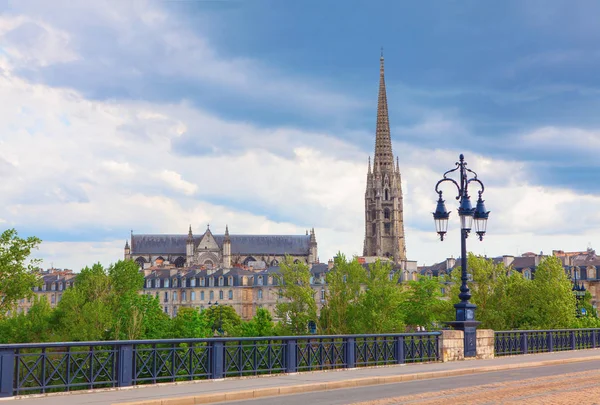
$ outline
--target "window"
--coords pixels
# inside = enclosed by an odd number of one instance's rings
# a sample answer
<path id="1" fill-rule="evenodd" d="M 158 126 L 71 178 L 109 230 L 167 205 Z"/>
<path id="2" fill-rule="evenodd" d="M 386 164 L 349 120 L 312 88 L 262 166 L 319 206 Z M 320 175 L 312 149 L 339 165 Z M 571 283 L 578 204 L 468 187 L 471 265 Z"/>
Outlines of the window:
<path id="1" fill-rule="evenodd" d="M 209 298 L 211 301 L 214 300 L 214 291 L 210 291 L 209 296 Z"/>
<path id="2" fill-rule="evenodd" d="M 209 286 L 213 287 L 214 285 L 214 277 L 210 277 L 209 280 Z"/>
<path id="3" fill-rule="evenodd" d="M 172 293 L 173 301 L 177 301 L 177 292 L 175 291 Z"/>
<path id="4" fill-rule="evenodd" d="M 204 301 L 205 297 L 205 295 L 204 291 L 201 291 L 200 294 L 200 300 L 203 301 Z"/>
<path id="5" fill-rule="evenodd" d="M 168 293 L 166 290 L 164 293 L 164 302 L 168 302 L 169 301 L 168 297 Z"/>
<path id="6" fill-rule="evenodd" d="M 258 285 L 262 286 L 263 284 L 263 276 L 258 276 L 257 281 Z"/>
<path id="7" fill-rule="evenodd" d="M 53 295 L 51 295 L 51 304 L 55 304 L 55 296 Z"/>
<path id="8" fill-rule="evenodd" d="M 43 284 L 42 285 L 42 291 L 46 291 L 47 288 L 45 283 Z"/>
<path id="9" fill-rule="evenodd" d="M 183 287 L 187 287 L 187 280 L 188 279 L 184 278 L 182 279 L 181 280 L 181 286 Z"/>
<path id="10" fill-rule="evenodd" d="M 391 223 L 387 222 L 388 223 L 384 223 L 384 230 L 386 235 L 389 235 L 391 230 Z"/>
<path id="11" fill-rule="evenodd" d="M 165 279 L 164 282 L 164 288 L 169 288 L 169 279 Z"/>
<path id="12" fill-rule="evenodd" d="M 56 289 L 56 283 L 52 283 L 51 286 L 51 291 L 55 291 Z"/>
<path id="13" fill-rule="evenodd" d="M 205 278 L 203 277 L 201 278 L 200 279 L 200 286 L 203 286 L 204 288 L 205 284 Z"/>
<path id="14" fill-rule="evenodd" d="M 61 291 L 63 290 L 63 285 L 64 284 L 60 283 L 58 285 L 58 290 Z"/>
<path id="15" fill-rule="evenodd" d="M 221 289 L 219 292 L 219 299 L 222 300 L 224 299 L 224 293 Z"/>
<path id="16" fill-rule="evenodd" d="M 228 296 L 229 300 L 232 300 L 233 298 L 233 290 L 229 290 L 228 292 Z"/>
<path id="17" fill-rule="evenodd" d="M 58 302 L 60 302 L 62 297 L 62 294 L 58 294 L 57 301 Z"/>
<path id="18" fill-rule="evenodd" d="M 385 201 L 389 200 L 389 190 L 387 189 L 385 189 L 384 196 L 384 200 L 387 200 Z"/>
<path id="19" fill-rule="evenodd" d="M 258 291 L 258 299 L 261 300 L 263 299 L 263 291 L 264 290 L 260 289 Z"/>
<path id="20" fill-rule="evenodd" d="M 325 289 L 321 289 L 321 301 L 324 301 L 325 299 Z"/>
<path id="21" fill-rule="evenodd" d="M 181 298 L 184 303 L 187 299 L 187 295 L 186 291 L 182 291 Z"/>
<path id="22" fill-rule="evenodd" d="M 191 298 L 191 301 L 195 301 L 196 299 L 196 292 L 194 291 L 192 291 L 190 295 L 191 296 L 190 300 Z"/>
<path id="23" fill-rule="evenodd" d="M 144 288 L 149 288 L 149 280 L 145 280 L 144 284 Z"/>
<path id="24" fill-rule="evenodd" d="M 228 286 L 233 286 L 234 282 L 233 278 L 234 277 L 230 276 L 228 278 Z"/>
<path id="25" fill-rule="evenodd" d="M 167 315 L 168 313 L 168 308 L 166 305 L 164 308 L 164 311 Z"/>
<path id="26" fill-rule="evenodd" d="M 195 287 L 196 285 L 196 280 L 195 278 L 191 278 L 190 281 L 190 285 L 191 287 Z"/>
<path id="27" fill-rule="evenodd" d="M 309 280 L 309 284 L 313 284 L 314 282 L 314 277 L 312 276 L 310 276 Z"/>
<path id="28" fill-rule="evenodd" d="M 174 317 L 177 316 L 177 308 L 175 305 L 173 308 L 173 315 Z"/>
<path id="29" fill-rule="evenodd" d="M 283 298 L 283 293 L 281 289 L 279 289 L 278 292 L 278 297 L 279 299 Z"/>
<path id="30" fill-rule="evenodd" d="M 38 291 L 39 289 L 39 287 L 38 286 L 34 286 L 34 291 Z"/>
<path id="31" fill-rule="evenodd" d="M 178 280 L 174 278 L 172 282 L 173 289 L 174 288 L 176 288 L 178 286 L 177 281 Z"/>
<path id="32" fill-rule="evenodd" d="M 219 286 L 223 286 L 224 284 L 224 279 L 221 275 L 218 280 L 218 284 Z"/>
<path id="33" fill-rule="evenodd" d="M 384 213 L 384 219 L 390 219 L 390 210 L 387 208 L 385 208 Z"/>

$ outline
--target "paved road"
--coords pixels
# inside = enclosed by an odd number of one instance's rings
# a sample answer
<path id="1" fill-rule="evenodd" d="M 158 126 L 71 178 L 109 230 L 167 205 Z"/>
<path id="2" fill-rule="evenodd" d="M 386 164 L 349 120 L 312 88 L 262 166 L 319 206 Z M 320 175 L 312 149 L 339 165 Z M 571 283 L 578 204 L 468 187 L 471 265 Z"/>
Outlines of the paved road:
<path id="1" fill-rule="evenodd" d="M 486 404 L 573 404 L 600 404 L 600 360 L 587 362 L 485 373 L 418 381 L 410 381 L 401 383 L 283 396 L 245 401 L 227 402 L 227 405 L 304 405 L 308 404 L 331 405 L 353 404 L 368 405 L 386 405 L 407 403 L 439 405 L 451 403 Z"/>

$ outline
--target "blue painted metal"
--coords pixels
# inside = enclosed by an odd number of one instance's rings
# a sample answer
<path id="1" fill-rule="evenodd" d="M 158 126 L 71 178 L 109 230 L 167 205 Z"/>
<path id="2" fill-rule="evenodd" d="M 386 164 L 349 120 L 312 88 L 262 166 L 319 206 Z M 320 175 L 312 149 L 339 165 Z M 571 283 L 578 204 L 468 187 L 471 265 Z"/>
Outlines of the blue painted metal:
<path id="1" fill-rule="evenodd" d="M 150 340 L 130 341 L 81 342 L 0 345 L 0 396 L 5 396 L 136 385 L 154 383 L 265 374 L 416 362 L 439 361 L 439 344 L 440 332 L 423 332 L 412 334 L 351 335 L 324 335 L 272 337 Z"/>
<path id="2" fill-rule="evenodd" d="M 600 329 L 559 329 L 555 330 L 528 330 L 496 331 L 494 340 L 495 352 L 495 356 L 517 355 L 526 354 L 585 349 L 596 348 L 600 333 Z"/>

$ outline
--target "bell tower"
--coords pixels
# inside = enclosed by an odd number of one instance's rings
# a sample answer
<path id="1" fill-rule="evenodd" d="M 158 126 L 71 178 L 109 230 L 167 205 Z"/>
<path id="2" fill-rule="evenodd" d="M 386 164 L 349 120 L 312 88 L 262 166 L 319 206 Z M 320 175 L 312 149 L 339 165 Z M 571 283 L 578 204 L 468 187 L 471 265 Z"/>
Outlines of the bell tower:
<path id="1" fill-rule="evenodd" d="M 365 236 L 363 252 L 363 256 L 371 256 L 388 257 L 396 262 L 406 261 L 406 253 L 403 214 L 403 200 L 401 184 L 401 179 L 398 158 L 395 165 L 392 149 L 384 71 L 384 59 L 382 51 L 380 62 L 380 76 L 377 112 L 375 148 L 372 169 L 370 156 L 369 158 L 365 199 Z"/>

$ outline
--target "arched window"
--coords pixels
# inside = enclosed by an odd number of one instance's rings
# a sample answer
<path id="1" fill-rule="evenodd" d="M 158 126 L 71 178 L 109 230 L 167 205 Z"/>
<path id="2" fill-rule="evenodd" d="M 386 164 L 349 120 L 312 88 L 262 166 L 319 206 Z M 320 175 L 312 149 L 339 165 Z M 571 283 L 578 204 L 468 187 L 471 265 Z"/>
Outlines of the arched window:
<path id="1" fill-rule="evenodd" d="M 275 259 L 271 261 L 271 266 L 276 266 L 280 263 Z"/>
<path id="2" fill-rule="evenodd" d="M 177 268 L 181 268 L 184 267 L 185 263 L 185 259 L 184 258 L 180 256 L 181 257 L 176 258 L 174 262 L 174 263 Z"/>
<path id="3" fill-rule="evenodd" d="M 224 296 L 224 293 L 221 289 L 219 292 L 219 299 L 222 300 L 223 300 Z"/>
<path id="4" fill-rule="evenodd" d="M 524 278 L 530 280 L 531 278 L 531 271 L 529 269 L 525 269 L 523 272 L 523 274 Z"/>
<path id="5" fill-rule="evenodd" d="M 384 211 L 384 219 L 390 219 L 390 210 L 389 208 L 385 208 Z"/>
<path id="6" fill-rule="evenodd" d="M 254 262 L 257 260 L 254 257 L 250 256 L 248 258 L 247 256 L 243 263 L 246 266 L 248 266 L 250 262 Z"/>
<path id="7" fill-rule="evenodd" d="M 234 282 L 234 280 L 232 276 L 229 276 L 228 279 L 228 286 L 233 286 Z"/>
<path id="8" fill-rule="evenodd" d="M 224 277 L 222 276 L 220 276 L 218 280 L 218 282 L 219 286 L 223 286 L 224 284 Z"/>
<path id="9" fill-rule="evenodd" d="M 210 301 L 214 300 L 214 291 L 210 291 L 209 296 L 209 300 L 212 300 Z"/>
<path id="10" fill-rule="evenodd" d="M 384 200 L 387 200 L 385 201 L 389 200 L 389 190 L 387 189 L 385 189 L 384 194 Z"/>
<path id="11" fill-rule="evenodd" d="M 145 262 L 146 264 L 146 260 L 142 257 L 138 257 L 135 261 L 138 265 L 139 267 L 143 269 L 144 265 Z"/>
<path id="12" fill-rule="evenodd" d="M 233 299 L 233 290 L 229 290 L 228 293 L 228 299 L 231 300 Z"/>

